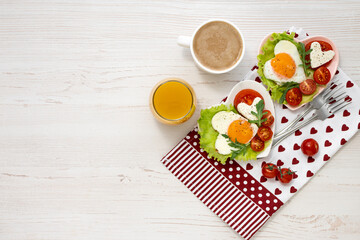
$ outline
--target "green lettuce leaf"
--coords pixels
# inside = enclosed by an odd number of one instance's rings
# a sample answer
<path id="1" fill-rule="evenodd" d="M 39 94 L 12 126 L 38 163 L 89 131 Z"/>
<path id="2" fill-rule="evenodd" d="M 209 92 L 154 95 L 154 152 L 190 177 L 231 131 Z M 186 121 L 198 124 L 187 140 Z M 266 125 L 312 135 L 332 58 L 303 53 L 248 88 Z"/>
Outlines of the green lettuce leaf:
<path id="1" fill-rule="evenodd" d="M 233 105 L 227 106 L 223 104 L 216 106 L 210 108 L 201 110 L 200 117 L 198 121 L 199 132 L 200 138 L 200 146 L 203 150 L 207 152 L 209 156 L 215 159 L 220 163 L 225 164 L 227 160 L 231 158 L 231 154 L 223 155 L 218 153 L 215 148 L 215 144 L 217 137 L 219 133 L 213 129 L 211 122 L 212 119 L 215 114 L 221 111 L 224 111 L 237 113 L 237 112 Z M 248 145 L 245 155 L 239 155 L 234 159 L 246 161 L 249 160 L 256 160 L 257 156 L 260 152 L 254 152 Z M 269 145 L 271 141 L 266 141 L 264 150 Z"/>
<path id="2" fill-rule="evenodd" d="M 287 40 L 291 42 L 298 48 L 299 44 L 294 39 L 295 34 L 293 31 L 290 35 L 285 32 L 281 33 L 273 33 L 271 36 L 263 46 L 262 49 L 262 54 L 257 55 L 258 63 L 258 73 L 262 81 L 268 88 L 268 90 L 271 90 L 271 98 L 279 103 L 279 101 L 284 92 L 285 88 L 279 85 L 275 81 L 266 78 L 263 71 L 265 63 L 269 60 L 275 57 L 274 50 L 275 46 L 279 41 L 283 40 Z M 301 104 L 306 103 L 312 101 L 314 95 L 319 91 L 318 87 L 314 94 L 306 96 L 304 94 Z M 312 71 L 308 78 L 312 78 L 313 73 L 312 69 L 308 71 Z"/>

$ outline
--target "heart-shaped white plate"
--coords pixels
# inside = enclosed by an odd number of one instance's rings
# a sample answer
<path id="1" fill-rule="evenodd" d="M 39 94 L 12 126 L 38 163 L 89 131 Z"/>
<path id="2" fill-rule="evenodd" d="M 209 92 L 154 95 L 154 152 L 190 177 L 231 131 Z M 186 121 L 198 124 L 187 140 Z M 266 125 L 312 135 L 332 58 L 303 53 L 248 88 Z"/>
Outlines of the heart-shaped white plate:
<path id="1" fill-rule="evenodd" d="M 330 44 L 335 54 L 334 58 L 327 64 L 327 68 L 328 68 L 331 74 L 331 80 L 335 74 L 338 67 L 339 61 L 339 53 L 334 43 L 329 39 L 323 36 L 312 36 L 300 41 L 295 38 L 293 39 L 297 42 L 301 42 L 305 44 L 305 45 L 310 42 L 315 41 L 324 41 Z M 264 38 L 261 43 L 258 52 L 258 54 L 262 54 L 262 48 L 263 46 L 269 38 L 271 38 L 272 33 L 271 33 Z M 308 103 L 305 103 L 298 106 L 294 107 L 293 107 L 287 104 L 287 108 L 291 110 L 296 110 L 303 106 L 307 104 Z M 326 87 L 326 85 L 324 86 L 320 86 L 319 89 L 318 93 L 314 96 L 314 98 L 320 94 Z"/>
<path id="2" fill-rule="evenodd" d="M 264 110 L 269 110 L 276 119 L 274 105 L 272 100 L 268 92 L 264 86 L 263 85 L 252 80 L 244 80 L 235 85 L 230 92 L 224 104 L 227 105 L 233 104 L 235 98 L 238 93 L 242 90 L 247 89 L 251 89 L 257 91 L 263 97 L 265 105 Z M 271 139 L 270 145 L 260 153 L 257 157 L 258 158 L 262 158 L 268 156 L 271 150 L 272 142 L 273 139 Z M 277 121 L 274 121 L 273 125 L 270 127 L 273 132 L 274 134 L 275 132 L 275 122 Z"/>

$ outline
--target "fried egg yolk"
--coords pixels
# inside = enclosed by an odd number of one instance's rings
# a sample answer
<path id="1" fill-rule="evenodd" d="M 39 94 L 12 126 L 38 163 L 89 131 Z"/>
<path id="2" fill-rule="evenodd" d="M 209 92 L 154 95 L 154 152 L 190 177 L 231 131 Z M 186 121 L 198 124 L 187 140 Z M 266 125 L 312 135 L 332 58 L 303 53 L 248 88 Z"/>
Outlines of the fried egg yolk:
<path id="1" fill-rule="evenodd" d="M 249 122 L 245 120 L 241 119 L 239 120 L 233 121 L 229 126 L 228 131 L 228 135 L 233 142 L 239 141 L 237 142 L 244 144 L 250 141 L 253 136 L 253 131 Z"/>
<path id="2" fill-rule="evenodd" d="M 281 76 L 285 78 L 290 78 L 294 76 L 296 70 L 296 66 L 295 62 L 289 54 L 285 53 L 278 53 L 271 61 L 271 65 L 274 71 L 275 72 Z"/>

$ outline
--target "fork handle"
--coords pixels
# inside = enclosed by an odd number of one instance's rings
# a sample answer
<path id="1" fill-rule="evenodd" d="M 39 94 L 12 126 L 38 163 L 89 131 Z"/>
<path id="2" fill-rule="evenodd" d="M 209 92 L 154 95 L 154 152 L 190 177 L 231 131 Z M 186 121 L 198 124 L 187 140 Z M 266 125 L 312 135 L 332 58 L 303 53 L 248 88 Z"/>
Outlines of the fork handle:
<path id="1" fill-rule="evenodd" d="M 317 119 L 317 115 L 315 114 L 308 119 L 302 123 L 296 126 L 289 131 L 285 133 L 280 136 L 275 136 L 273 140 L 273 144 L 272 147 L 274 147 L 276 146 L 282 141 L 290 135 L 299 129 L 309 124 L 315 120 Z"/>
<path id="2" fill-rule="evenodd" d="M 293 127 L 304 117 L 312 110 L 312 108 L 310 104 L 305 111 L 297 116 L 296 118 L 283 129 L 274 136 L 276 137 L 280 137 L 285 134 L 287 130 Z"/>

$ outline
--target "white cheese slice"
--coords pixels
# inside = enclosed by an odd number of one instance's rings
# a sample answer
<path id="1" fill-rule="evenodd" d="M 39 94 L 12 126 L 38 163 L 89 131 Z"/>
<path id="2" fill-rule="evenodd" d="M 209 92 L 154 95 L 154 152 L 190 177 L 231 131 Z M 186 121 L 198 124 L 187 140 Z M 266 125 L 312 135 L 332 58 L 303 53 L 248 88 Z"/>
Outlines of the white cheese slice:
<path id="1" fill-rule="evenodd" d="M 236 149 L 229 146 L 229 142 L 228 141 L 225 137 L 220 134 L 219 134 L 217 138 L 215 143 L 215 147 L 217 150 L 219 154 L 226 155 L 231 153 L 233 151 L 231 150 L 236 150 Z"/>
<path id="2" fill-rule="evenodd" d="M 237 109 L 240 114 L 249 120 L 257 120 L 257 117 L 251 113 L 252 111 L 256 113 L 257 112 L 256 108 L 256 104 L 262 99 L 258 97 L 256 97 L 251 105 L 247 105 L 246 103 L 240 103 L 237 105 Z"/>
<path id="3" fill-rule="evenodd" d="M 335 56 L 335 52 L 332 50 L 326 51 L 322 51 L 321 49 L 321 45 L 317 42 L 313 42 L 311 45 L 312 52 L 311 50 L 310 54 L 311 66 L 312 68 L 316 68 L 330 61 Z"/>

